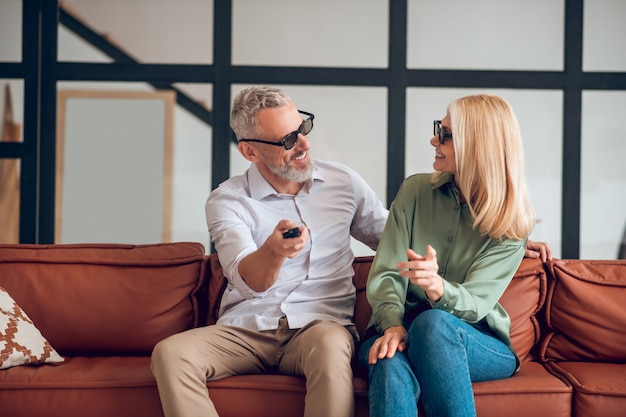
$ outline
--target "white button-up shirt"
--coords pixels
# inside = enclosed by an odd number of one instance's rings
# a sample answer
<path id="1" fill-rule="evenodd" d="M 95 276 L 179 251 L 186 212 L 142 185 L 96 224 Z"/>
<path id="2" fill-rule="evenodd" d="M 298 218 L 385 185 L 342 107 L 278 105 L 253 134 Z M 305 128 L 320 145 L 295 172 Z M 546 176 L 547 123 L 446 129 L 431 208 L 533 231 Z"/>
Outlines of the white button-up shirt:
<path id="1" fill-rule="evenodd" d="M 228 283 L 221 301 L 219 323 L 239 326 L 257 330 L 277 329 L 280 318 L 287 317 L 290 328 L 300 328 L 316 319 L 331 320 L 347 326 L 351 322 L 354 310 L 355 290 L 352 282 L 354 254 L 351 249 L 351 235 L 375 251 L 383 230 L 388 212 L 364 179 L 347 166 L 338 163 L 315 160 L 315 169 L 312 177 L 296 195 L 277 193 L 261 174 L 254 164 L 242 175 L 228 179 L 210 194 L 206 204 L 207 225 Z M 266 291 L 256 292 L 247 285 L 239 273 L 239 262 L 259 247 L 273 231 L 278 222 L 284 218 L 309 228 L 309 242 L 295 257 L 286 259 L 275 283 Z"/>

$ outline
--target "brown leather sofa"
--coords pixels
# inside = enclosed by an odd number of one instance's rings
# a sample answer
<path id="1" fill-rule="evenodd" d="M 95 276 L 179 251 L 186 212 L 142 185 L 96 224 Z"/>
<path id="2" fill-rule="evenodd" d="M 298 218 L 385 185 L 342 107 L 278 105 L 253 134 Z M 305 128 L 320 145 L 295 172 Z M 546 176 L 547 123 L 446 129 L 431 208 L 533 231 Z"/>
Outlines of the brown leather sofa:
<path id="1" fill-rule="evenodd" d="M 0 417 L 67 417 L 78 416 L 153 417 L 162 416 L 158 392 L 150 370 L 150 353 L 155 343 L 166 336 L 215 321 L 219 305 L 219 298 L 225 282 L 216 255 L 206 256 L 204 247 L 197 242 L 152 245 L 0 245 L 0 283 L 23 309 L 50 343 L 66 360 L 58 365 L 18 366 L 0 371 Z M 512 340 L 523 361 L 520 372 L 508 379 L 473 384 L 479 417 L 503 416 L 514 417 L 621 417 L 626 416 L 626 261 L 555 260 L 546 264 L 525 258 L 501 301 L 512 317 Z M 231 377 L 206 383 L 221 417 L 302 416 L 305 388 L 304 378 L 268 374 Z M 357 292 L 355 322 L 362 335 L 370 314 L 364 291 L 371 257 L 359 257 L 354 263 Z M 366 371 L 355 365 L 354 384 L 357 416 L 368 416 Z"/>

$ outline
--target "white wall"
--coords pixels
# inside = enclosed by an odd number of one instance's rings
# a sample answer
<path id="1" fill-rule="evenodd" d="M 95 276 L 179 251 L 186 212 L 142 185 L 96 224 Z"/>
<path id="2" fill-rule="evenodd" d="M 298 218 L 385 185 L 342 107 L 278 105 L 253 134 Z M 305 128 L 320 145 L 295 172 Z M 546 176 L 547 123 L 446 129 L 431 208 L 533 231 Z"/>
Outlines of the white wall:
<path id="1" fill-rule="evenodd" d="M 410 69 L 474 69 L 562 71 L 563 65 L 564 0 L 545 1 L 483 0 L 464 2 L 449 0 L 409 0 L 407 62 Z M 388 45 L 388 1 L 380 0 L 288 0 L 233 0 L 233 63 L 239 65 L 317 66 L 386 68 Z M 626 221 L 626 125 L 622 122 L 626 101 L 626 92 L 586 91 L 583 95 L 582 134 L 581 258 L 615 259 Z M 169 1 L 165 0 L 68 0 L 70 6 L 99 31 L 110 35 L 140 61 L 163 63 L 212 63 L 212 1 L 194 0 Z M 386 191 L 386 92 L 385 88 L 328 86 L 283 86 L 299 107 L 316 114 L 315 129 L 310 135 L 314 157 L 344 161 L 362 174 L 384 202 Z M 510 101 L 517 113 L 524 134 L 528 180 L 541 223 L 530 238 L 549 242 L 560 257 L 562 168 L 562 91 L 492 90 Z M 173 239 L 208 242 L 203 206 L 210 189 L 211 130 L 179 108 L 175 120 L 174 206 Z M 585 1 L 583 66 L 585 71 L 626 71 L 625 25 L 626 2 L 619 0 Z M 407 95 L 406 158 L 403 162 L 407 174 L 432 170 L 432 150 L 427 143 L 432 133 L 432 119 L 441 118 L 450 99 L 480 90 L 440 88 L 408 88 Z M 21 1 L 0 0 L 0 60 L 19 60 L 20 38 L 15 36 Z M 108 60 L 62 28 L 59 40 L 59 59 L 104 62 Z M 148 86 L 134 83 L 59 83 L 59 88 L 117 88 L 144 89 Z M 211 85 L 185 85 L 180 87 L 210 107 Z M 248 166 L 233 147 L 231 154 L 231 174 L 240 173 Z M 14 95 L 16 105 L 23 87 L 18 80 Z M 356 246 L 357 254 L 368 254 L 369 250 Z M 235 85 L 233 94 L 245 86 Z"/>

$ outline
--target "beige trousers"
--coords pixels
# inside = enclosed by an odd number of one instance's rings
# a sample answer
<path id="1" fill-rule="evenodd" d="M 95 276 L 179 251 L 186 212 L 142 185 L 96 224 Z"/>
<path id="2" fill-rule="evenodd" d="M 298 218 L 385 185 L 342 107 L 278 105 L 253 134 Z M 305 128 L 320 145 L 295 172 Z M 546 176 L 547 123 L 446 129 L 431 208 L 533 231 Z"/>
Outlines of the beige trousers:
<path id="1" fill-rule="evenodd" d="M 206 381 L 235 375 L 264 373 L 271 367 L 277 367 L 281 374 L 306 376 L 305 417 L 352 417 L 354 412 L 354 398 L 352 378 L 351 361 L 354 350 L 354 326 L 346 327 L 330 321 L 315 321 L 300 329 L 288 329 L 287 319 L 282 318 L 277 329 L 269 331 L 256 331 L 234 326 L 215 325 L 194 329 L 168 337 L 156 345 L 152 354 L 152 371 L 156 379 L 165 417 L 218 417 L 217 412 L 209 396 Z"/>

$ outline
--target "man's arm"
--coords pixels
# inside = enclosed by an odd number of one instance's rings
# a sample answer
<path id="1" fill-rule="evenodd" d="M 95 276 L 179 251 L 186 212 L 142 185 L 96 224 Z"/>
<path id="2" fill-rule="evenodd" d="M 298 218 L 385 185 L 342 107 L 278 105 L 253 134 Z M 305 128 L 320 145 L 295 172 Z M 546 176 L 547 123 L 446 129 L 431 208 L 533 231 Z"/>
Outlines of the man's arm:
<path id="1" fill-rule="evenodd" d="M 350 171 L 352 178 L 351 182 L 355 193 L 355 199 L 357 208 L 351 230 L 351 235 L 358 240 L 376 252 L 388 215 L 388 211 L 379 199 L 373 190 L 360 175 L 354 171 Z"/>
<path id="2" fill-rule="evenodd" d="M 540 258 L 544 262 L 552 260 L 553 258 L 551 249 L 547 243 L 543 242 L 539 242 L 528 240 L 524 256 L 530 258 Z"/>

